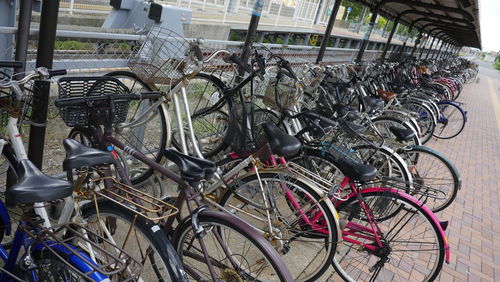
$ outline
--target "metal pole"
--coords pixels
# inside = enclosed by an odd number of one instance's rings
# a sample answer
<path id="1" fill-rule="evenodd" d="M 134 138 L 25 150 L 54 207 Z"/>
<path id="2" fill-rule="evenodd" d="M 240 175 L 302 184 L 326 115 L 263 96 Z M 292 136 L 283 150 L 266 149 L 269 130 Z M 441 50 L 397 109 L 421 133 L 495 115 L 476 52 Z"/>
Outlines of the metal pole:
<path id="1" fill-rule="evenodd" d="M 403 52 L 406 47 L 407 43 L 408 40 L 411 34 L 413 27 L 414 26 L 410 26 L 410 27 L 407 34 L 402 46 L 399 53 L 399 58 L 401 58 Z"/>
<path id="2" fill-rule="evenodd" d="M 421 33 L 423 32 L 420 32 L 415 41 L 414 45 L 412 49 L 410 57 L 411 56 L 412 58 L 421 40 L 423 34 Z"/>
<path id="3" fill-rule="evenodd" d="M 330 38 L 331 34 L 339 8 L 341 1 L 342 0 L 336 0 L 334 4 L 333 9 L 330 16 L 327 27 L 324 34 L 320 47 L 316 61 L 317 64 L 323 60 L 324 54 Z"/>
<path id="4" fill-rule="evenodd" d="M 432 50 L 433 45 L 436 38 L 434 36 L 433 38 L 430 45 L 425 58 L 427 59 L 429 55 L 431 50 Z M 424 50 L 421 55 L 421 57 L 422 57 Z"/>
<path id="5" fill-rule="evenodd" d="M 434 59 L 438 59 L 439 56 L 441 52 L 442 48 L 444 45 L 444 41 L 440 39 L 439 42 L 440 46 L 438 50 L 436 50 L 438 51 L 434 53 L 432 57 Z"/>
<path id="6" fill-rule="evenodd" d="M 43 153 L 45 137 L 47 114 L 50 86 L 50 81 L 37 81 L 35 84 L 35 90 L 33 102 L 32 124 L 30 127 L 30 135 L 28 149 L 28 158 L 38 167 L 42 170 Z M 40 17 L 39 39 L 37 53 L 36 66 L 41 67 L 52 68 L 54 51 L 54 46 L 56 34 L 59 5 L 59 1 L 43 1 Z"/>
<path id="7" fill-rule="evenodd" d="M 256 0 L 254 4 L 250 21 L 248 29 L 243 47 L 241 56 L 241 60 L 245 63 L 247 62 L 250 56 L 251 48 L 254 36 L 255 36 L 260 18 L 264 2 L 263 0 Z M 240 67 L 238 71 L 240 78 L 244 73 L 244 69 Z"/>
<path id="8" fill-rule="evenodd" d="M 384 61 L 388 50 L 390 48 L 390 44 L 392 40 L 394 34 L 397 29 L 398 21 L 400 19 L 396 19 L 394 22 L 393 27 L 390 33 L 387 41 L 382 54 L 381 56 L 381 60 Z"/>
<path id="9" fill-rule="evenodd" d="M 26 62 L 27 56 L 28 45 L 30 28 L 31 21 L 33 0 L 21 0 L 20 2 L 19 13 L 18 28 L 17 32 L 16 43 L 15 60 L 17 61 Z M 15 71 L 16 73 L 23 72 L 27 69 L 25 65 L 21 68 L 16 68 Z"/>
<path id="10" fill-rule="evenodd" d="M 377 17 L 378 11 L 376 10 L 374 10 L 371 17 L 368 29 L 365 34 L 356 58 L 356 62 L 359 63 L 362 61 L 362 58 L 365 50 L 368 44 L 369 39 L 375 23 Z"/>

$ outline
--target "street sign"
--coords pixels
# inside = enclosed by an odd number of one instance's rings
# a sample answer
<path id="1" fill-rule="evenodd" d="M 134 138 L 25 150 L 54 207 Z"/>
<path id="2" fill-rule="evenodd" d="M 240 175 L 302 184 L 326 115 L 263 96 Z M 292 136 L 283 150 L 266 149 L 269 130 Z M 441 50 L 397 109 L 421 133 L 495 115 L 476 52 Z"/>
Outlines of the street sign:
<path id="1" fill-rule="evenodd" d="M 348 7 L 347 10 L 347 12 L 351 12 L 352 8 L 353 7 Z"/>

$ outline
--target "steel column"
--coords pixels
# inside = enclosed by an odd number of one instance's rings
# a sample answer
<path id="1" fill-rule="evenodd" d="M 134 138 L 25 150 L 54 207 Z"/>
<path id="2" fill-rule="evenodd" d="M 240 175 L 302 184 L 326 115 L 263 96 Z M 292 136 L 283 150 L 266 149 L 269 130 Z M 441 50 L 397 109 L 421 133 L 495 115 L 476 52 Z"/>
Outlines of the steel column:
<path id="1" fill-rule="evenodd" d="M 329 19 L 328 24 L 323 37 L 318 54 L 316 61 L 317 64 L 323 60 L 324 54 L 330 38 L 335 21 L 339 8 L 341 1 L 342 0 L 335 0 L 334 6 Z"/>
<path id="2" fill-rule="evenodd" d="M 253 9 L 248 29 L 240 58 L 245 63 L 247 62 L 250 56 L 251 48 L 254 36 L 255 36 L 260 18 L 264 2 L 263 0 L 256 0 Z M 245 72 L 243 68 L 239 67 L 238 71 L 240 78 L 244 73 Z"/>
<path id="3" fill-rule="evenodd" d="M 427 59 L 428 58 L 431 51 L 434 43 L 436 39 L 436 37 L 433 37 L 433 38 L 430 45 L 425 58 Z"/>
<path id="4" fill-rule="evenodd" d="M 421 41 L 423 34 L 423 32 L 419 32 L 419 34 L 416 39 L 410 55 L 412 58 Z"/>
<path id="5" fill-rule="evenodd" d="M 362 61 L 362 58 L 365 50 L 368 44 L 369 39 L 372 31 L 378 14 L 378 10 L 374 10 L 372 14 L 368 28 L 368 29 L 365 34 L 359 50 L 356 58 L 356 62 L 359 63 Z"/>
<path id="6" fill-rule="evenodd" d="M 35 84 L 35 90 L 33 102 L 32 124 L 30 127 L 30 138 L 28 148 L 28 158 L 38 167 L 42 169 L 43 154 L 46 128 L 47 112 L 49 99 L 50 85 L 50 81 L 37 81 Z M 41 67 L 52 68 L 58 15 L 59 7 L 59 1 L 43 1 L 40 17 L 40 21 L 39 38 L 37 52 L 36 66 Z"/>
<path id="7" fill-rule="evenodd" d="M 384 61 L 385 59 L 386 54 L 390 47 L 390 44 L 392 40 L 394 34 L 397 29 L 398 24 L 398 20 L 397 18 L 394 22 L 393 27 L 390 33 L 387 41 L 382 54 L 381 56 L 381 60 Z"/>
<path id="8" fill-rule="evenodd" d="M 16 45 L 15 60 L 17 61 L 26 62 L 27 56 L 28 45 L 30 28 L 33 4 L 33 0 L 21 0 L 20 3 L 19 12 L 18 27 L 16 41 Z M 21 68 L 14 69 L 17 73 L 26 71 L 26 64 Z"/>

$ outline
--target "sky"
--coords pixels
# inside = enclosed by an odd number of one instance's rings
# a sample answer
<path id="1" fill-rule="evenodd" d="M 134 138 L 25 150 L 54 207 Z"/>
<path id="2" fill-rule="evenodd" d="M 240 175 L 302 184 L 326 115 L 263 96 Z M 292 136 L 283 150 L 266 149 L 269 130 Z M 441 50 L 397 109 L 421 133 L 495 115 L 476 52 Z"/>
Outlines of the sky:
<path id="1" fill-rule="evenodd" d="M 500 51 L 500 0 L 479 0 L 480 12 L 480 23 L 481 35 L 482 47 L 484 51 Z"/>

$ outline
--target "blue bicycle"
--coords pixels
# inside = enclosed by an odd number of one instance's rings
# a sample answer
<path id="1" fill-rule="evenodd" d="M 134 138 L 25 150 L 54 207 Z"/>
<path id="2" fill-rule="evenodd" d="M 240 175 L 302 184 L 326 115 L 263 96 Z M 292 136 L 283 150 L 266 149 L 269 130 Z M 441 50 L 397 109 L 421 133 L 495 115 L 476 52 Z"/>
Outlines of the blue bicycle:
<path id="1" fill-rule="evenodd" d="M 10 215 L 7 206 L 17 205 L 21 211 L 20 219 L 12 242 L 0 245 L 0 256 L 4 263 L 0 270 L 0 281 L 77 281 L 91 280 L 96 281 L 110 281 L 111 276 L 114 280 L 132 280 L 140 274 L 142 267 L 140 263 L 134 260 L 122 250 L 106 239 L 98 235 L 82 225 L 71 223 L 47 227 L 43 227 L 44 221 L 34 211 L 34 202 L 50 202 L 70 196 L 74 189 L 69 182 L 45 175 L 32 163 L 28 160 L 21 160 L 19 164 L 19 182 L 5 190 L 6 203 L 0 201 L 0 239 L 12 232 Z"/>

